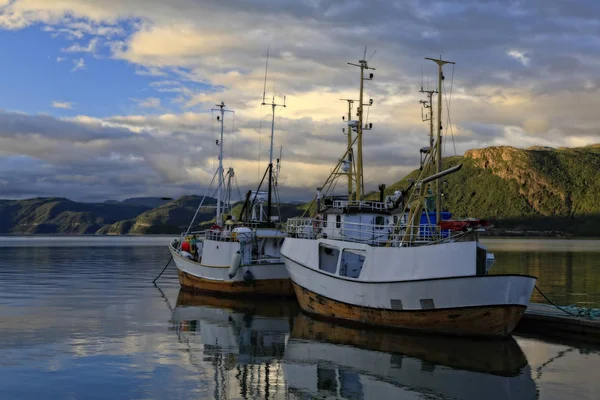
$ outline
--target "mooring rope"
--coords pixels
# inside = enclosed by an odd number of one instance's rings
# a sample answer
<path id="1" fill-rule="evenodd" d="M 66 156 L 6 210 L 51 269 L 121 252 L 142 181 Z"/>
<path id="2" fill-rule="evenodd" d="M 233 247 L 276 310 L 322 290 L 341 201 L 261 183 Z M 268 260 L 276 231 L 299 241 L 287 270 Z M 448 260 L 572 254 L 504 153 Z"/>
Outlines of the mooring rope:
<path id="1" fill-rule="evenodd" d="M 586 317 L 593 320 L 600 318 L 600 309 L 596 309 L 591 307 L 578 307 L 574 305 L 566 306 L 560 306 L 556 304 L 545 295 L 536 284 L 535 289 L 552 305 L 558 309 L 572 316 L 579 317 Z"/>
<path id="2" fill-rule="evenodd" d="M 173 256 L 171 255 L 167 263 L 161 272 L 152 282 L 153 283 L 161 276 L 169 265 L 172 260 L 173 260 Z"/>

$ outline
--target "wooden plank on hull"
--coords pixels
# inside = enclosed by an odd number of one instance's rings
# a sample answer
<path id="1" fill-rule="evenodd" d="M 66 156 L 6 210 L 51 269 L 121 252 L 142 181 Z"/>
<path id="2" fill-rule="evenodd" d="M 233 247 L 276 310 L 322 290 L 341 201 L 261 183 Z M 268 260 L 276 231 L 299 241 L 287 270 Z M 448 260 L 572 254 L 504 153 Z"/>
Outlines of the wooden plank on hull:
<path id="1" fill-rule="evenodd" d="M 231 295 L 248 295 L 267 296 L 290 297 L 294 295 L 294 291 L 290 279 L 275 279 L 255 280 L 249 283 L 242 281 L 219 281 L 201 278 L 190 274 L 178 269 L 179 280 L 182 287 L 192 291 L 202 291 L 218 293 L 225 293 Z"/>
<path id="2" fill-rule="evenodd" d="M 518 305 L 504 305 L 422 310 L 398 310 L 363 307 L 340 302 L 312 292 L 294 283 L 292 283 L 301 308 L 306 312 L 325 317 L 391 328 L 455 335 L 504 337 L 510 335 L 524 314 L 525 307 Z"/>

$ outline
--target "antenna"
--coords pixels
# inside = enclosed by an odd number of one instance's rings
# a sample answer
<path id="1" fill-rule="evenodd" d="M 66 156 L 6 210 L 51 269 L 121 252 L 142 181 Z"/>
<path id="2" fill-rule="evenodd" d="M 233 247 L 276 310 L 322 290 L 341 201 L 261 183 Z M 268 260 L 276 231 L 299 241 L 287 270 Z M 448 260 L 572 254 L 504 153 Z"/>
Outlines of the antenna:
<path id="1" fill-rule="evenodd" d="M 361 197 L 364 192 L 363 165 L 362 156 L 362 136 L 363 130 L 371 129 L 372 125 L 370 124 L 367 126 L 363 127 L 363 107 L 372 105 L 372 102 L 367 103 L 363 103 L 364 81 L 372 80 L 374 76 L 373 73 L 369 73 L 369 77 L 365 77 L 364 70 L 375 70 L 375 68 L 368 66 L 368 62 L 366 59 L 366 54 L 367 48 L 365 47 L 364 55 L 363 59 L 359 60 L 358 64 L 352 63 L 347 63 L 350 65 L 355 66 L 360 68 L 360 80 L 359 103 L 357 110 L 358 121 L 357 134 L 357 157 L 356 180 L 356 200 L 360 201 Z"/>
<path id="2" fill-rule="evenodd" d="M 222 191 L 224 183 L 223 156 L 223 145 L 224 123 L 224 116 L 226 112 L 230 112 L 234 114 L 234 111 L 225 109 L 225 105 L 222 100 L 221 103 L 215 105 L 219 108 L 211 109 L 211 112 L 217 111 L 221 114 L 217 116 L 217 118 L 221 125 L 220 134 L 220 140 L 218 141 L 219 149 L 219 164 L 217 174 L 219 179 L 218 184 L 218 193 L 216 211 L 216 220 L 217 224 L 222 225 L 222 218 L 223 206 Z"/>
<path id="3" fill-rule="evenodd" d="M 265 102 L 266 95 L 266 91 L 267 73 L 268 67 L 269 47 L 267 50 L 267 57 L 265 71 L 265 77 L 263 93 L 263 100 L 261 105 L 265 106 L 266 105 L 271 106 L 272 110 L 271 138 L 270 140 L 269 157 L 268 174 L 269 172 L 268 191 L 268 199 L 267 220 L 270 224 L 271 220 L 272 192 L 272 187 L 275 182 L 274 179 L 278 179 L 273 175 L 273 156 L 274 134 L 275 112 L 276 107 L 286 107 L 285 101 L 286 97 L 284 95 L 284 100 L 283 104 L 275 104 L 275 90 L 276 80 L 274 80 L 272 101 L 270 104 Z"/>
<path id="4" fill-rule="evenodd" d="M 267 75 L 268 67 L 269 49 L 269 47 L 268 46 L 266 58 L 265 75 L 264 79 L 263 98 L 263 105 L 265 101 L 266 89 Z"/>
<path id="5" fill-rule="evenodd" d="M 435 62 L 438 66 L 438 104 L 437 129 L 436 158 L 436 165 L 438 175 L 442 170 L 442 137 L 441 132 L 442 128 L 441 124 L 442 108 L 442 92 L 444 75 L 443 74 L 443 65 L 448 64 L 455 64 L 454 62 L 442 60 L 441 55 L 439 59 L 437 59 L 426 57 L 425 59 Z M 437 193 L 436 194 L 436 223 L 440 224 L 440 219 L 442 204 L 441 194 L 442 186 L 441 179 L 438 177 L 436 184 Z"/>

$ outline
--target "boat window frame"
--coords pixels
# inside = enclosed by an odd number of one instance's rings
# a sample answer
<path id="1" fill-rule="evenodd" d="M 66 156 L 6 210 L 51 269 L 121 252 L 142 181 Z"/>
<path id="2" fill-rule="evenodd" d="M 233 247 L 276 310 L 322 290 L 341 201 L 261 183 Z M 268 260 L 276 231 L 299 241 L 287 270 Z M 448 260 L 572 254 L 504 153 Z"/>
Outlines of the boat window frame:
<path id="1" fill-rule="evenodd" d="M 346 248 L 342 248 L 339 257 L 339 265 L 337 269 L 337 275 L 346 279 L 359 279 L 361 275 L 368 253 L 366 249 Z M 348 275 L 347 269 L 345 270 L 345 274 L 342 274 L 342 264 L 344 261 L 344 253 L 349 253 L 354 254 L 362 258 L 359 270 L 357 276 Z"/>
<path id="2" fill-rule="evenodd" d="M 341 249 L 336 246 L 320 242 L 318 248 L 318 267 L 319 271 L 325 273 L 335 275 L 338 273 L 340 261 Z M 322 268 L 323 265 L 322 260 L 322 254 L 321 249 L 330 249 L 334 254 L 337 250 L 337 255 L 333 271 L 326 269 Z M 329 256 L 326 250 L 323 252 Z"/>

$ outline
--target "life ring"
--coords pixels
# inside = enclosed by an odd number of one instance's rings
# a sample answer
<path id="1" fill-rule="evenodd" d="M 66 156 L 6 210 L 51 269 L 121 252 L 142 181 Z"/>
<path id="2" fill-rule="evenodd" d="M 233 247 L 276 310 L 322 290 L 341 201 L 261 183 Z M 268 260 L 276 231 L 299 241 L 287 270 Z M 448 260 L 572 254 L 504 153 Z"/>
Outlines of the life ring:
<path id="1" fill-rule="evenodd" d="M 220 231 L 223 229 L 220 226 L 215 224 L 216 225 L 211 226 L 210 231 Z"/>

